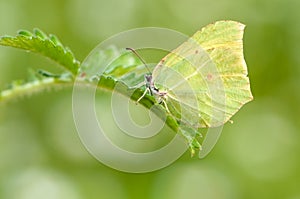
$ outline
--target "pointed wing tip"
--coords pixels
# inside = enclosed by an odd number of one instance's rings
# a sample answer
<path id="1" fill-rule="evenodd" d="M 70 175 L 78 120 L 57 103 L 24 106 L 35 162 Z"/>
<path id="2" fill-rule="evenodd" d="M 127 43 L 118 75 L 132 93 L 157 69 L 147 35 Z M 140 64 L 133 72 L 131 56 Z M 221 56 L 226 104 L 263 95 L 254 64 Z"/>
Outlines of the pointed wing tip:
<path id="1" fill-rule="evenodd" d="M 243 31 L 245 29 L 246 25 L 238 21 L 230 20 L 219 20 L 221 21 L 217 21 L 213 23 L 212 24 L 212 25 L 216 25 L 227 24 L 228 26 L 232 25 L 230 26 L 238 26 L 241 31 Z"/>

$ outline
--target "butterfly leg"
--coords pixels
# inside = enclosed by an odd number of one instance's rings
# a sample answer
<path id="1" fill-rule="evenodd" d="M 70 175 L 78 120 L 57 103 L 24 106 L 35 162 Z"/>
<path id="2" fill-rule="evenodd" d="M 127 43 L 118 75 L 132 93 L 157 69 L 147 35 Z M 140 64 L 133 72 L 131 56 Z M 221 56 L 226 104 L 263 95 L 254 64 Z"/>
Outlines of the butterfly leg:
<path id="1" fill-rule="evenodd" d="M 150 92 L 150 89 L 148 88 L 146 88 L 145 92 L 143 94 L 136 102 L 137 105 L 141 99 L 148 93 L 146 92 Z"/>
<path id="2" fill-rule="evenodd" d="M 167 105 L 165 100 L 164 99 L 160 99 L 162 100 L 158 103 L 161 104 L 163 104 L 167 112 L 170 114 L 170 112 Z"/>

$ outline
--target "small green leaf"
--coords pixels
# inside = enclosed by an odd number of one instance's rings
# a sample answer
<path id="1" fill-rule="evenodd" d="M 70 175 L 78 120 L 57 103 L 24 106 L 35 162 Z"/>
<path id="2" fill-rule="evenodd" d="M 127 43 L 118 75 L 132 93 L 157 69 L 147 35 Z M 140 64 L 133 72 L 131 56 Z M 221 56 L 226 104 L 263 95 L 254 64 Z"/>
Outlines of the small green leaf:
<path id="1" fill-rule="evenodd" d="M 30 70 L 29 73 L 28 80 L 26 81 L 22 80 L 18 80 L 14 81 L 5 89 L 1 91 L 0 92 L 0 101 L 8 101 L 24 96 L 29 96 L 36 93 L 46 90 L 50 88 L 55 88 L 53 87 L 59 88 L 65 86 L 72 86 L 73 84 L 73 78 L 71 78 L 70 73 L 68 77 L 67 74 L 53 77 L 54 76 L 48 76 L 37 74 Z"/>
<path id="2" fill-rule="evenodd" d="M 35 53 L 40 54 L 49 58 L 63 66 L 66 70 L 70 71 L 74 75 L 76 75 L 78 71 L 80 63 L 74 56 L 70 49 L 63 46 L 57 37 L 53 35 L 48 36 L 39 29 L 34 29 L 34 33 L 24 30 L 19 31 L 17 36 L 13 37 L 9 36 L 0 37 L 0 45 L 13 47 L 30 51 Z"/>

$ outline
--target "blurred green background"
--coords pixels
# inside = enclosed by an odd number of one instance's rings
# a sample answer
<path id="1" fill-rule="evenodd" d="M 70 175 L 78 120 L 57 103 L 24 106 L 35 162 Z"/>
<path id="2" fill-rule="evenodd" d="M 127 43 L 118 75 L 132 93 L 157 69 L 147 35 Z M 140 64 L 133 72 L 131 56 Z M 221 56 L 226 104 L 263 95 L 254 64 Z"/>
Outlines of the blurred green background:
<path id="1" fill-rule="evenodd" d="M 188 153 L 170 166 L 162 170 L 146 174 L 129 174 L 116 171 L 101 164 L 91 156 L 81 144 L 73 123 L 71 106 L 72 98 L 70 89 L 47 92 L 0 105 L 0 198 L 7 199 L 83 199 L 114 198 L 123 199 L 140 198 L 151 199 L 164 198 L 169 199 L 186 198 L 227 199 L 273 198 L 300 199 L 300 181 L 299 136 L 300 95 L 299 91 L 300 79 L 300 22 L 300 1 L 296 0 L 227 0 L 214 1 L 208 0 L 155 0 L 151 1 L 125 0 L 102 1 L 96 0 L 43 0 L 0 0 L 0 35 L 15 35 L 17 30 L 37 27 L 48 33 L 55 33 L 64 44 L 70 47 L 79 60 L 83 60 L 97 44 L 114 34 L 133 28 L 151 26 L 169 28 L 191 35 L 200 28 L 217 20 L 228 19 L 240 21 L 247 25 L 244 38 L 244 51 L 249 70 L 252 89 L 255 100 L 242 108 L 233 118 L 234 124 L 226 124 L 220 139 L 212 152 L 204 159 L 190 158 Z M 41 57 L 11 48 L 0 47 L 0 84 L 2 88 L 13 79 L 21 79 L 26 76 L 28 67 L 52 70 L 53 63 Z"/>

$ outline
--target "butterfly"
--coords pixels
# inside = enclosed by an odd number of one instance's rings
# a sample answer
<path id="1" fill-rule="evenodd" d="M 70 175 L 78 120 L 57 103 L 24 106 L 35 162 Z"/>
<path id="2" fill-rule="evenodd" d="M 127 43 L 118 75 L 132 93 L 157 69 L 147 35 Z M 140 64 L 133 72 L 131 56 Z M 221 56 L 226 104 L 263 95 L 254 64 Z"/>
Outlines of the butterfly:
<path id="1" fill-rule="evenodd" d="M 205 27 L 196 33 L 185 42 L 165 56 L 155 67 L 153 72 L 145 75 L 145 82 L 146 89 L 144 93 L 138 101 L 142 99 L 148 92 L 156 98 L 158 103 L 163 104 L 168 112 L 180 123 L 193 128 L 199 128 L 216 127 L 224 124 L 246 103 L 253 99 L 250 87 L 246 63 L 243 54 L 243 33 L 245 25 L 234 21 L 219 21 Z M 132 50 L 138 57 L 139 55 L 132 49 L 128 48 L 128 50 Z"/>
<path id="2" fill-rule="evenodd" d="M 197 138 L 200 134 L 199 129 L 204 128 L 217 127 L 222 125 L 229 121 L 231 122 L 230 118 L 245 104 L 253 99 L 250 87 L 247 68 L 243 53 L 243 34 L 245 25 L 234 21 L 218 21 L 203 28 L 197 32 L 185 42 L 165 56 L 154 68 L 153 72 L 150 72 L 144 76 L 145 79 L 143 83 L 146 88 L 143 94 L 137 101 L 138 102 L 148 93 L 156 98 L 156 101 L 164 106 L 168 114 L 178 122 L 178 131 L 187 139 L 192 157 L 197 149 L 203 149 Z M 146 67 L 150 71 L 145 62 L 132 48 L 126 48 L 137 55 Z"/>

